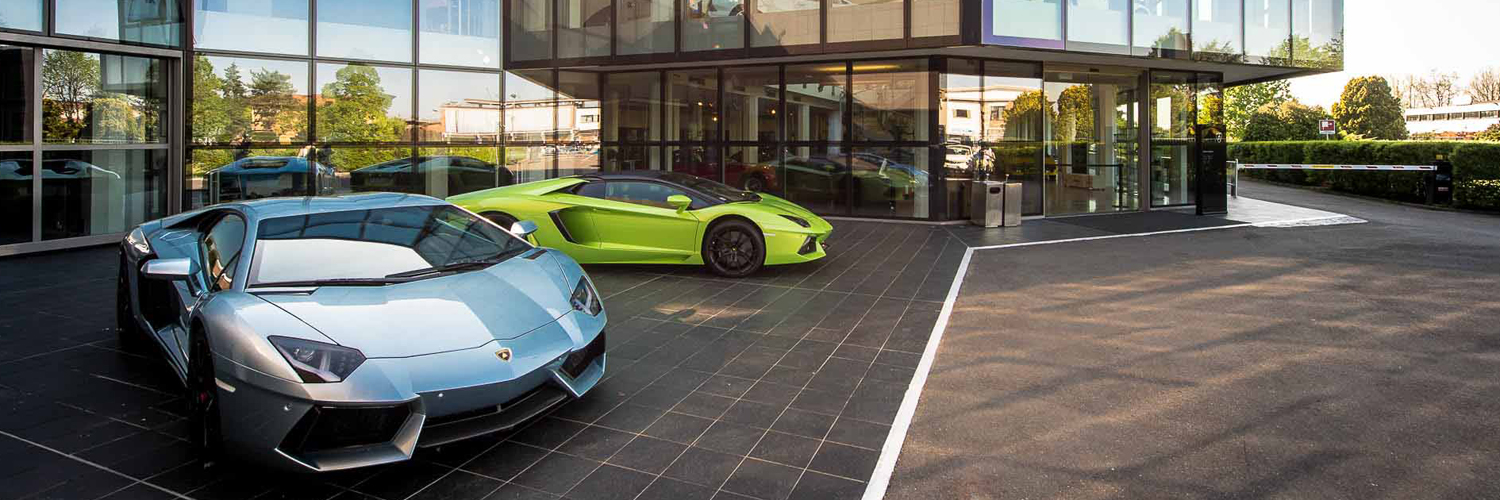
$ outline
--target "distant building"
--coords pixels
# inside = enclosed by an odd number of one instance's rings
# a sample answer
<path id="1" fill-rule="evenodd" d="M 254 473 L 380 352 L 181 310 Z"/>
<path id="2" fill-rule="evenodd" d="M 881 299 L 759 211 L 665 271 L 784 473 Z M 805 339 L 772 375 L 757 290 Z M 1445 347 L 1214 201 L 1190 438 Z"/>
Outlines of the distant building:
<path id="1" fill-rule="evenodd" d="M 1405 115 L 1408 132 L 1414 135 L 1421 134 L 1431 134 L 1442 139 L 1468 139 L 1496 124 L 1500 124 L 1500 103 L 1484 103 L 1458 106 L 1407 109 Z"/>

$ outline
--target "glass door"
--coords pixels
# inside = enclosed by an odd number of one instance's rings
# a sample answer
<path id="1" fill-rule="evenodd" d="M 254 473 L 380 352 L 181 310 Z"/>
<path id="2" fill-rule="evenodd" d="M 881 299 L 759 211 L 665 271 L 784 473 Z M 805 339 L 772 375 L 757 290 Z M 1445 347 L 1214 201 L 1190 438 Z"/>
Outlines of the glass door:
<path id="1" fill-rule="evenodd" d="M 1138 210 L 1140 206 L 1139 154 L 1141 111 L 1139 100 L 1140 69 L 1052 66 L 1047 68 L 1044 84 L 1048 107 L 1046 125 L 1043 187 L 1046 215 L 1074 215 Z"/>
<path id="2" fill-rule="evenodd" d="M 1153 71 L 1151 77 L 1151 144 L 1150 169 L 1151 207 L 1164 207 L 1190 205 L 1196 202 L 1194 157 L 1195 127 L 1194 111 L 1195 107 L 1194 74 L 1159 71 Z"/>

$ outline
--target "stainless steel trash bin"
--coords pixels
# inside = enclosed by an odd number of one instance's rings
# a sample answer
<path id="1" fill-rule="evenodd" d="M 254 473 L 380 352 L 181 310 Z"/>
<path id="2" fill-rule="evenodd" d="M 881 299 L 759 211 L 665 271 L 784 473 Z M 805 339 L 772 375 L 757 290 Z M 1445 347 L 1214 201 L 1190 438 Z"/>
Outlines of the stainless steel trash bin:
<path id="1" fill-rule="evenodd" d="M 1018 182 L 975 181 L 970 184 L 970 217 L 971 223 L 985 227 L 1018 226 L 1021 222 L 1021 210 L 1022 184 Z"/>

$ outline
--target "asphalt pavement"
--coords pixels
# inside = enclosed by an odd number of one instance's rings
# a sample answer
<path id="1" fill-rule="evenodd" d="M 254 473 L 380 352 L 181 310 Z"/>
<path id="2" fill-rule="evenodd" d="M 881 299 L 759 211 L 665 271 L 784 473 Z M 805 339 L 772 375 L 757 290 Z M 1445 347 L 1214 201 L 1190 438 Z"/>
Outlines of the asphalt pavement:
<path id="1" fill-rule="evenodd" d="M 1500 216 L 1440 211 L 1247 182 L 1241 196 L 1352 215 L 1369 223 L 1295 228 L 1254 227 L 975 251 L 886 495 L 887 499 L 1107 498 L 1500 498 L 1500 238 Z"/>

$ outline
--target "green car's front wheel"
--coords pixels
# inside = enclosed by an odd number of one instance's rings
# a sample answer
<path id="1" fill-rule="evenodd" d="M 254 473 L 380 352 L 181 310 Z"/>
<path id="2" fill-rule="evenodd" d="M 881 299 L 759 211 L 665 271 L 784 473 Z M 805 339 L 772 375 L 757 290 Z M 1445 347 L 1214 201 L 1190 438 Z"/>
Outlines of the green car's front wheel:
<path id="1" fill-rule="evenodd" d="M 742 220 L 732 219 L 715 224 L 709 231 L 705 238 L 702 252 L 705 264 L 716 274 L 727 277 L 738 278 L 751 275 L 761 268 L 765 260 L 765 245 L 761 234 L 753 224 Z"/>

